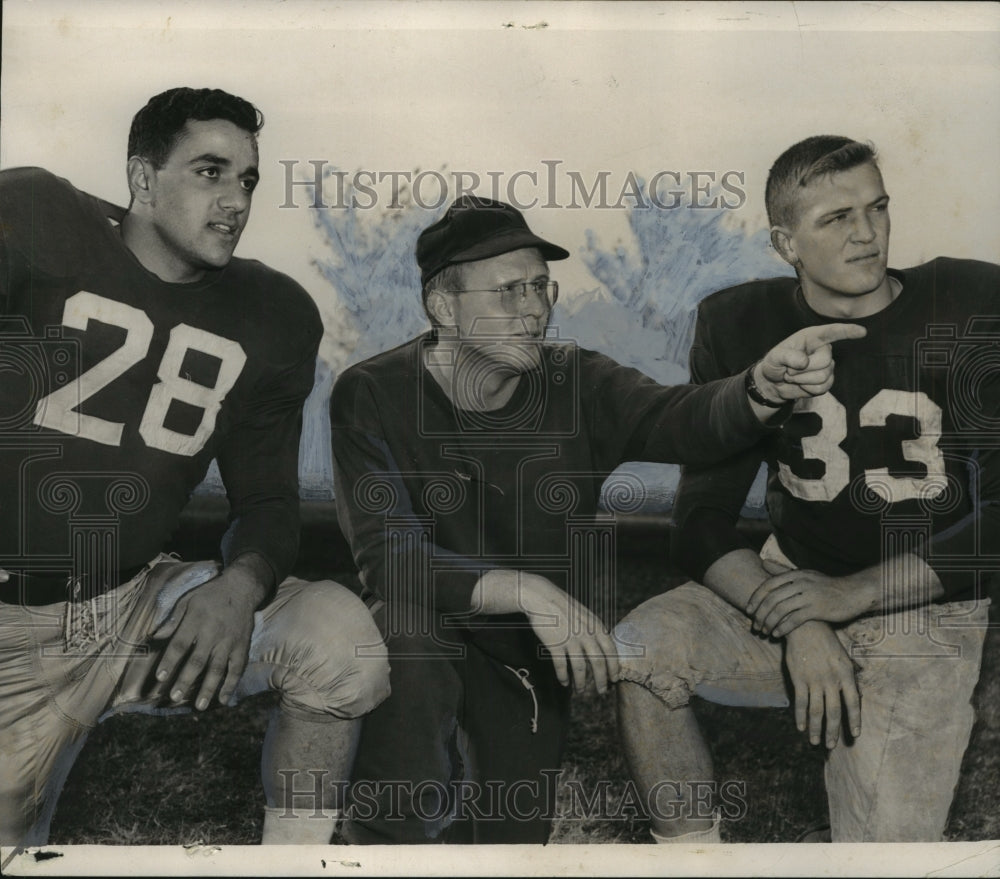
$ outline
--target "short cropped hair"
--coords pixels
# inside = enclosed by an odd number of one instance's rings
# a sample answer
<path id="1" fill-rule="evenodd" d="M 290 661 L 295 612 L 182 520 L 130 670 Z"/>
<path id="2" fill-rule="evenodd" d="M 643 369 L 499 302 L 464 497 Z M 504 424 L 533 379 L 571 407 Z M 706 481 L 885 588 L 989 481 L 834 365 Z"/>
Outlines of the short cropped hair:
<path id="1" fill-rule="evenodd" d="M 463 263 L 449 264 L 430 278 L 422 287 L 422 300 L 425 312 L 434 327 L 440 326 L 438 322 L 427 307 L 429 295 L 434 292 L 446 292 L 461 289 L 464 279 Z"/>
<path id="2" fill-rule="evenodd" d="M 872 144 L 859 142 L 847 137 L 827 135 L 818 135 L 800 141 L 782 153 L 770 169 L 766 185 L 765 196 L 767 214 L 770 226 L 793 226 L 796 220 L 795 210 L 799 191 L 821 176 L 851 169 L 865 163 L 871 163 L 877 167 L 876 150 Z"/>
<path id="3" fill-rule="evenodd" d="M 227 120 L 256 137 L 263 125 L 263 116 L 259 110 L 246 100 L 218 89 L 177 87 L 163 92 L 151 98 L 133 118 L 128 139 L 128 157 L 137 156 L 145 158 L 157 169 L 162 168 L 168 158 L 188 120 L 204 121 L 216 119 Z"/>

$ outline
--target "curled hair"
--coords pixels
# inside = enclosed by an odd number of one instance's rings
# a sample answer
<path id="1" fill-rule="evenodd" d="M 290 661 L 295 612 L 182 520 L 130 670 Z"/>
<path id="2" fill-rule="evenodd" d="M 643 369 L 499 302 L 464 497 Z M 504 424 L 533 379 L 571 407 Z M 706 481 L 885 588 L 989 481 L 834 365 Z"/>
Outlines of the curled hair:
<path id="1" fill-rule="evenodd" d="M 128 157 L 139 156 L 149 160 L 156 169 L 162 168 L 188 120 L 203 121 L 217 119 L 226 120 L 253 135 L 257 134 L 263 126 L 263 116 L 259 110 L 246 100 L 218 89 L 177 87 L 163 92 L 151 98 L 133 118 L 128 139 Z"/>
<path id="2" fill-rule="evenodd" d="M 782 153 L 770 169 L 766 185 L 765 196 L 769 224 L 789 227 L 795 224 L 795 211 L 798 192 L 818 177 L 851 169 L 865 163 L 871 163 L 877 167 L 877 155 L 872 143 L 862 143 L 843 136 L 819 135 L 800 141 Z"/>

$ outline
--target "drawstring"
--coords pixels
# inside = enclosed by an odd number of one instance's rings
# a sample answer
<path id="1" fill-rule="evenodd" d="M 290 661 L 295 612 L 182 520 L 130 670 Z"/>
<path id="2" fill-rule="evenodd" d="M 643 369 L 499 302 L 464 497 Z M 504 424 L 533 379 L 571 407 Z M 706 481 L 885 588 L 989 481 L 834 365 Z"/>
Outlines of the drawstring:
<path id="1" fill-rule="evenodd" d="M 109 635 L 114 626 L 113 622 L 104 626 L 103 635 L 101 622 L 115 606 L 117 595 L 112 589 L 87 598 L 83 597 L 82 578 L 71 576 L 67 577 L 66 590 L 68 594 L 64 620 L 64 644 L 66 650 L 84 648 L 89 644 Z M 175 553 L 162 554 L 146 564 L 121 585 L 137 582 L 148 574 L 159 563 L 168 557 L 179 562 L 181 557 Z"/>
<path id="2" fill-rule="evenodd" d="M 532 698 L 534 708 L 533 715 L 530 722 L 532 733 L 537 733 L 538 727 L 538 702 L 534 686 L 529 679 L 529 672 L 526 668 L 516 669 L 508 665 L 504 666 L 519 679 L 524 687 L 528 690 Z"/>
<path id="3" fill-rule="evenodd" d="M 72 592 L 68 599 L 65 614 L 64 643 L 66 650 L 82 647 L 99 639 L 97 606 L 95 597 L 82 599 L 82 586 L 80 578 L 69 577 L 67 581 L 67 590 Z"/>

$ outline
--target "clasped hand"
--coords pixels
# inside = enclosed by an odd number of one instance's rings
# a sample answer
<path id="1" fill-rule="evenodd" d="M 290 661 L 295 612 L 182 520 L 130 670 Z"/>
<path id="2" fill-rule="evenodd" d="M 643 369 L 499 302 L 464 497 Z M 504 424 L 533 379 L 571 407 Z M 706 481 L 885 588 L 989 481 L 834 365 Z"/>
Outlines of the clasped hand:
<path id="1" fill-rule="evenodd" d="M 847 579 L 826 576 L 815 571 L 790 568 L 775 561 L 763 560 L 764 567 L 771 576 L 756 589 L 748 601 L 746 611 L 753 621 L 754 629 L 772 637 L 785 639 L 785 661 L 794 690 L 794 713 L 798 730 L 808 733 L 811 744 L 818 745 L 823 737 L 825 720 L 825 745 L 832 749 L 839 740 L 844 707 L 852 736 L 857 737 L 861 731 L 861 704 L 853 662 L 829 624 L 848 621 L 858 616 L 857 591 Z"/>
<path id="2" fill-rule="evenodd" d="M 781 639 L 808 620 L 818 620 L 833 623 L 848 622 L 864 611 L 857 606 L 859 594 L 847 578 L 831 577 L 812 570 L 790 568 L 777 562 L 763 560 L 764 568 L 772 575 L 755 590 L 748 601 L 745 610 L 752 619 L 754 630 Z"/>
<path id="3" fill-rule="evenodd" d="M 861 700 L 855 676 L 854 664 L 831 627 L 824 622 L 810 621 L 793 631 L 785 640 L 785 661 L 794 690 L 794 712 L 797 729 L 807 731 L 812 745 L 819 745 L 825 728 L 825 745 L 830 749 L 836 746 L 840 736 L 842 720 L 842 703 L 846 710 L 848 726 L 855 739 L 861 734 Z"/>

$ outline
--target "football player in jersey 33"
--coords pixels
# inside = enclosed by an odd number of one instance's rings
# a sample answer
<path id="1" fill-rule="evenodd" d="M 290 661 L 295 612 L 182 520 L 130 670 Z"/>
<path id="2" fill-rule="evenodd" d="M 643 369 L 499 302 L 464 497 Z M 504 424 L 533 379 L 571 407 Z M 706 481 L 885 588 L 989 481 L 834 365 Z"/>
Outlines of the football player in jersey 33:
<path id="1" fill-rule="evenodd" d="M 204 710 L 271 688 L 281 695 L 264 743 L 265 842 L 329 842 L 340 790 L 353 758 L 360 718 L 388 692 L 388 669 L 378 632 L 362 602 L 341 584 L 291 579 L 299 538 L 297 465 L 303 403 L 312 386 L 322 326 L 314 303 L 297 282 L 257 262 L 232 257 L 250 213 L 258 172 L 257 134 L 263 121 L 253 104 L 219 90 L 176 88 L 153 97 L 132 121 L 126 165 L 131 202 L 124 212 L 38 167 L 0 171 L 0 488 L 0 581 L 0 844 L 43 845 L 63 782 L 91 727 L 116 711 Z M 216 458 L 232 510 L 218 561 L 182 562 L 163 553 L 185 503 Z M 300 815 L 288 799 L 298 771 L 323 771 L 325 821 L 313 805 Z"/>
<path id="2" fill-rule="evenodd" d="M 724 464 L 684 469 L 675 502 L 675 559 L 696 581 L 646 601 L 618 625 L 619 640 L 644 648 L 622 659 L 621 726 L 632 777 L 648 793 L 668 782 L 688 809 L 651 809 L 653 836 L 662 841 L 719 841 L 719 817 L 696 812 L 691 783 L 712 778 L 712 758 L 689 705 L 690 696 L 741 706 L 793 706 L 797 727 L 827 748 L 826 781 L 833 841 L 940 841 L 973 723 L 972 693 L 978 677 L 987 616 L 986 579 L 999 568 L 1000 516 L 996 437 L 1000 378 L 993 353 L 1000 319 L 1000 267 L 986 262 L 942 258 L 905 270 L 888 269 L 889 200 L 872 146 L 843 137 L 816 136 L 790 147 L 773 165 L 765 188 L 772 243 L 798 277 L 756 281 L 718 292 L 701 303 L 690 359 L 693 381 L 706 382 L 745 368 L 774 340 L 805 326 L 848 320 L 867 328 L 865 339 L 835 347 L 836 377 L 828 392 L 799 402 L 784 429 Z M 761 462 L 768 464 L 767 503 L 772 533 L 759 555 L 736 530 L 737 519 Z"/>

